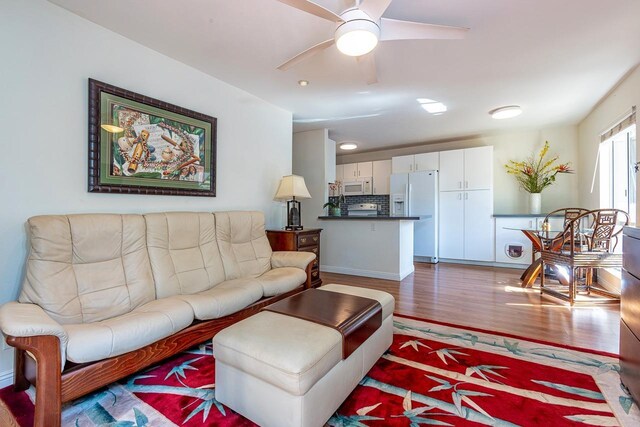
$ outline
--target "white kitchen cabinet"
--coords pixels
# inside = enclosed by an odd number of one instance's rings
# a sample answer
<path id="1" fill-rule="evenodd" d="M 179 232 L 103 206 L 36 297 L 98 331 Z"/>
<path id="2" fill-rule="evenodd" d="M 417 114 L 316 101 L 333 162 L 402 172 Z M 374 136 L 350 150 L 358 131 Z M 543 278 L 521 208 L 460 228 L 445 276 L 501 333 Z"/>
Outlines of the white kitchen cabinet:
<path id="1" fill-rule="evenodd" d="M 435 152 L 431 153 L 426 153 L 416 154 L 414 157 L 414 171 L 420 171 L 439 170 L 439 152 Z"/>
<path id="2" fill-rule="evenodd" d="M 440 191 L 459 191 L 463 190 L 464 178 L 464 150 L 452 150 L 440 152 L 439 167 L 439 187 Z"/>
<path id="3" fill-rule="evenodd" d="M 360 180 L 360 178 L 372 177 L 373 175 L 372 162 L 361 162 L 357 163 L 357 176 Z"/>
<path id="4" fill-rule="evenodd" d="M 493 201 L 492 190 L 481 190 L 477 191 L 452 191 L 439 193 L 439 233 L 439 258 L 493 262 L 495 259 L 494 248 L 495 235 L 493 213 Z"/>
<path id="5" fill-rule="evenodd" d="M 358 164 L 356 163 L 351 163 L 349 164 L 344 164 L 343 167 L 343 177 L 345 182 L 353 181 L 357 180 Z"/>
<path id="6" fill-rule="evenodd" d="M 373 161 L 372 164 L 373 192 L 374 195 L 386 195 L 390 194 L 390 178 L 392 167 L 392 160 L 382 160 L 380 161 Z"/>
<path id="7" fill-rule="evenodd" d="M 494 247 L 495 249 L 494 241 L 495 235 L 493 213 L 493 203 L 492 190 L 464 191 L 464 259 L 467 260 L 492 262 L 495 260 Z"/>
<path id="8" fill-rule="evenodd" d="M 372 162 L 362 162 L 358 163 L 343 164 L 343 176 L 345 181 L 356 181 L 362 178 L 372 177 L 373 173 L 372 166 Z"/>
<path id="9" fill-rule="evenodd" d="M 464 150 L 464 190 L 484 190 L 493 188 L 493 146 L 485 146 L 483 147 L 470 148 Z"/>
<path id="10" fill-rule="evenodd" d="M 414 155 L 409 155 L 405 156 L 400 156 L 392 157 L 392 173 L 396 174 L 397 173 L 408 173 L 413 172 L 414 159 Z"/>
<path id="11" fill-rule="evenodd" d="M 336 177 L 336 181 L 338 181 L 342 183 L 344 182 L 344 165 L 336 165 L 336 174 L 335 172 Z"/>
<path id="12" fill-rule="evenodd" d="M 496 228 L 495 231 L 495 252 L 496 262 L 514 264 L 527 265 L 531 263 L 532 257 L 532 248 L 531 241 L 522 233 L 521 229 L 534 229 L 541 230 L 544 217 L 518 216 L 511 216 L 509 217 L 499 217 L 495 219 Z M 551 238 L 559 231 L 563 229 L 564 218 L 561 216 L 549 218 Z"/>
<path id="13" fill-rule="evenodd" d="M 438 256 L 441 258 L 456 259 L 464 259 L 464 203 L 463 196 L 464 192 L 440 192 L 439 203 L 439 235 Z"/>
<path id="14" fill-rule="evenodd" d="M 392 173 L 407 173 L 419 171 L 438 170 L 439 168 L 439 152 L 433 152 L 431 153 L 423 153 L 414 155 L 398 156 L 392 158 Z"/>

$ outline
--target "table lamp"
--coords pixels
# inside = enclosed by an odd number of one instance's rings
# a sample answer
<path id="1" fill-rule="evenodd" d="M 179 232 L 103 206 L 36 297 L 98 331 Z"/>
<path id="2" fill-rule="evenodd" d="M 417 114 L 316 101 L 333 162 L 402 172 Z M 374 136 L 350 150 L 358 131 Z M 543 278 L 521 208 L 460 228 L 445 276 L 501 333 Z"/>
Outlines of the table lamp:
<path id="1" fill-rule="evenodd" d="M 296 175 L 289 175 L 282 177 L 274 199 L 281 201 L 287 201 L 287 225 L 284 230 L 302 230 L 303 228 L 301 222 L 301 211 L 300 202 L 295 199 L 298 198 L 312 198 L 305 184 L 304 177 Z"/>

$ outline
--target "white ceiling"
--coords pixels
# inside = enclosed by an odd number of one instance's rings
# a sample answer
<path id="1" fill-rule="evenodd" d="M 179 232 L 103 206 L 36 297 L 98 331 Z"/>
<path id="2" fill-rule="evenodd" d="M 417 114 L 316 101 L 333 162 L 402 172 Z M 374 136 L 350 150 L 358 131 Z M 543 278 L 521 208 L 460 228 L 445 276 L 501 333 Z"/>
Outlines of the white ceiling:
<path id="1" fill-rule="evenodd" d="M 354 59 L 341 54 L 333 47 L 286 72 L 275 70 L 281 63 L 310 46 L 332 37 L 334 24 L 292 8 L 275 0 L 49 0 L 85 18 L 293 112 L 295 131 L 328 128 L 334 140 L 357 140 L 362 150 L 509 130 L 577 123 L 630 70 L 640 62 L 640 0 L 394 0 L 384 17 L 471 28 L 466 40 L 404 41 L 383 42 L 375 49 L 379 84 L 367 86 L 363 81 Z M 492 120 L 487 112 L 497 106 L 520 104 L 525 111 L 520 117 L 506 121 Z M 445 103 L 450 109 L 444 115 L 432 116 L 419 107 L 416 97 L 431 98 Z M 316 0 L 319 4 L 338 12 L 344 9 L 345 0 Z M 312 83 L 304 88 L 297 85 L 301 78 Z"/>

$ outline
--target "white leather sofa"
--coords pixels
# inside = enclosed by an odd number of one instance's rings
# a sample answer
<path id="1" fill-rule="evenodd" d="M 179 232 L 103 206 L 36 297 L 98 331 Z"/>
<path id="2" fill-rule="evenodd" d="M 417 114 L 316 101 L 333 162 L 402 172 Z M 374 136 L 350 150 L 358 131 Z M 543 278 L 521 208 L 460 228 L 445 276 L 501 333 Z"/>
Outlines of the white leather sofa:
<path id="1" fill-rule="evenodd" d="M 272 252 L 265 233 L 263 213 L 257 212 L 176 212 L 139 215 L 97 214 L 40 216 L 29 219 L 30 248 L 23 285 L 18 301 L 8 303 L 0 308 L 0 327 L 9 344 L 16 347 L 15 388 L 24 389 L 34 380 L 26 377 L 24 367 L 31 361 L 26 352 L 37 360 L 36 425 L 54 426 L 60 423 L 60 404 L 121 378 L 197 343 L 208 340 L 219 330 L 258 311 L 262 307 L 310 285 L 310 264 L 316 255 L 304 252 Z"/>

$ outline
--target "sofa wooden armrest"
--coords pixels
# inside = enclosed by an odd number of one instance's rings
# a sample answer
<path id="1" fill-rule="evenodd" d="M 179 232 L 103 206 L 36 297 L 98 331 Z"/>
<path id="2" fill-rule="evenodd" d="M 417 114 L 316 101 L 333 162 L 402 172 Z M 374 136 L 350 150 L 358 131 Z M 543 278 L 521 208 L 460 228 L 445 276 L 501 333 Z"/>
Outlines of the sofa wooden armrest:
<path id="1" fill-rule="evenodd" d="M 34 427 L 59 427 L 61 422 L 61 405 L 80 397 L 179 353 L 193 346 L 211 339 L 221 330 L 260 311 L 263 307 L 309 288 L 311 281 L 311 266 L 308 266 L 306 283 L 291 291 L 274 297 L 264 298 L 242 310 L 221 318 L 204 321 L 196 321 L 191 325 L 175 334 L 133 351 L 114 357 L 90 363 L 80 364 L 67 363 L 67 367 L 61 372 L 59 341 L 58 336 L 48 335 L 25 337 L 7 337 L 7 343 L 16 348 L 14 390 L 19 391 L 27 389 L 30 383 L 35 385 L 36 394 Z"/>

